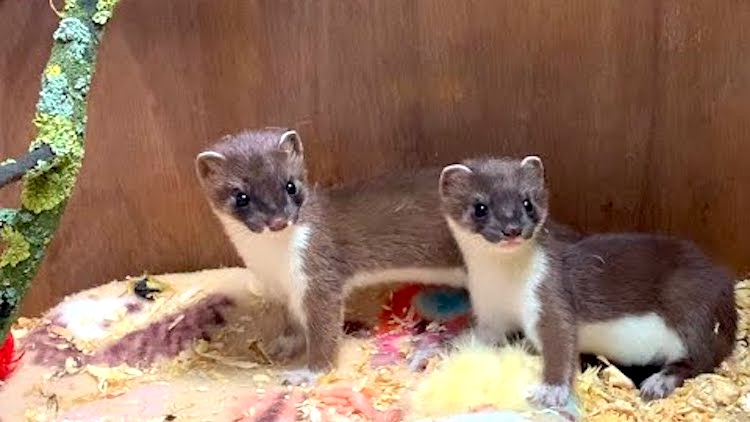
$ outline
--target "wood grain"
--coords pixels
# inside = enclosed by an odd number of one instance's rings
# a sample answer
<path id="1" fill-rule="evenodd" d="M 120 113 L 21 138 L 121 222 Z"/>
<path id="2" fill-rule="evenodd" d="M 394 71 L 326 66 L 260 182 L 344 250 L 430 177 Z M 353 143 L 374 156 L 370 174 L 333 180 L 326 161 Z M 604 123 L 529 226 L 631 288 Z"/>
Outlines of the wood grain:
<path id="1" fill-rule="evenodd" d="M 305 142 L 312 179 L 327 184 L 371 176 L 384 169 L 447 163 L 477 154 L 542 154 L 553 190 L 552 207 L 559 219 L 587 230 L 645 230 L 672 233 L 698 241 L 710 254 L 744 274 L 750 269 L 750 222 L 743 216 L 750 207 L 749 131 L 750 127 L 750 3 L 745 1 L 649 0 L 493 1 L 410 0 L 348 1 L 124 0 L 105 37 L 91 98 L 87 154 L 77 189 L 27 303 L 26 312 L 39 312 L 72 291 L 140 272 L 184 271 L 239 263 L 198 191 L 192 167 L 195 154 L 219 136 L 247 127 L 270 125 L 298 126 Z M 44 0 L 0 1 L 0 156 L 20 154 L 28 144 L 33 108 L 55 21 Z M 3 191 L 2 206 L 10 202 L 11 194 Z"/>

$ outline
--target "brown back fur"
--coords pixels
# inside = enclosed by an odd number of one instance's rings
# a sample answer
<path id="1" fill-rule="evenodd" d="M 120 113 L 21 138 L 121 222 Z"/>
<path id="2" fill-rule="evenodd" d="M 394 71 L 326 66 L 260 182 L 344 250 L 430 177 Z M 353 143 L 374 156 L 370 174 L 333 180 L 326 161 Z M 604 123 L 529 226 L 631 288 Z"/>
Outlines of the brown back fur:
<path id="1" fill-rule="evenodd" d="M 737 328 L 737 315 L 734 296 L 734 279 L 727 269 L 715 265 L 691 242 L 660 235 L 630 233 L 592 235 L 566 249 L 564 254 L 565 288 L 572 292 L 576 317 L 581 322 L 591 322 L 650 312 L 656 312 L 679 333 L 686 345 L 690 356 L 701 361 L 695 364 L 705 370 L 713 368 L 730 353 L 733 347 Z"/>

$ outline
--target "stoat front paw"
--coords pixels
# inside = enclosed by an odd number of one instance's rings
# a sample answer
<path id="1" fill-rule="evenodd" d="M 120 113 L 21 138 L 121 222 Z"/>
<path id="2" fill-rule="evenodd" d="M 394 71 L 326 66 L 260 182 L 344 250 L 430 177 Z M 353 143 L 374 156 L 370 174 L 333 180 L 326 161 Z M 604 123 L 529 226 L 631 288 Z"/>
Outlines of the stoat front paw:
<path id="1" fill-rule="evenodd" d="M 304 335 L 300 333 L 294 333 L 296 334 L 282 335 L 274 339 L 267 348 L 266 353 L 275 361 L 284 361 L 292 358 L 302 353 L 306 344 L 306 340 Z"/>
<path id="2" fill-rule="evenodd" d="M 529 394 L 528 399 L 531 403 L 539 407 L 546 408 L 561 408 L 567 406 L 571 392 L 569 387 L 564 385 L 553 385 L 545 383 L 532 388 Z"/>
<path id="3" fill-rule="evenodd" d="M 297 386 L 314 386 L 322 374 L 321 372 L 317 372 L 306 368 L 300 369 L 284 371 L 281 375 L 281 381 L 282 385 Z"/>

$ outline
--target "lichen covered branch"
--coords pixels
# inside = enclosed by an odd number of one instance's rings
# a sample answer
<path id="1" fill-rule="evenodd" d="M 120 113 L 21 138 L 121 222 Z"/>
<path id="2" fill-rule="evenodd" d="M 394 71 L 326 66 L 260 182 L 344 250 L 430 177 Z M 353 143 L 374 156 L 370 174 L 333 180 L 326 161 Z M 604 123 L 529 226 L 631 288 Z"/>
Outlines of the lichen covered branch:
<path id="1" fill-rule="evenodd" d="M 54 42 L 49 61 L 41 78 L 41 89 L 34 122 L 37 132 L 36 138 L 31 142 L 29 154 L 18 161 L 6 160 L 0 168 L 0 187 L 21 178 L 23 185 L 21 195 L 21 208 L 17 210 L 0 209 L 0 320 L 0 343 L 5 338 L 36 273 L 73 189 L 83 159 L 86 122 L 86 108 L 90 82 L 95 69 L 96 55 L 104 25 L 112 15 L 118 0 L 67 0 L 57 30 L 53 33 Z"/>

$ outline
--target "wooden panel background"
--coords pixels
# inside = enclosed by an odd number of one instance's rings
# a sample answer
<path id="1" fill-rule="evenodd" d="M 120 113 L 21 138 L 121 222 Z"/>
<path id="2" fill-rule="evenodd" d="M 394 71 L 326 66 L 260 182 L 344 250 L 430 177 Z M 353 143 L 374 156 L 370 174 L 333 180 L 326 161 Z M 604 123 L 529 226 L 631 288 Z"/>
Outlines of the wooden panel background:
<path id="1" fill-rule="evenodd" d="M 27 312 L 38 312 L 69 292 L 130 274 L 198 269 L 238 263 L 197 189 L 191 162 L 202 147 L 221 135 L 251 126 L 296 125 L 306 142 L 312 178 L 323 183 L 367 177 L 385 168 L 447 163 L 470 155 L 539 153 L 545 158 L 553 192 L 553 210 L 559 219 L 587 230 L 650 230 L 673 233 L 696 240 L 714 256 L 744 274 L 750 267 L 750 167 L 750 2 L 743 0 L 507 0 L 460 1 L 446 0 L 190 0 L 123 0 L 105 38 L 91 98 L 87 154 L 77 189 L 26 305 Z M 39 75 L 47 58 L 55 18 L 44 0 L 0 0 L 0 157 L 20 154 L 28 143 Z M 11 204 L 11 192 L 3 192 L 1 205 Z"/>

